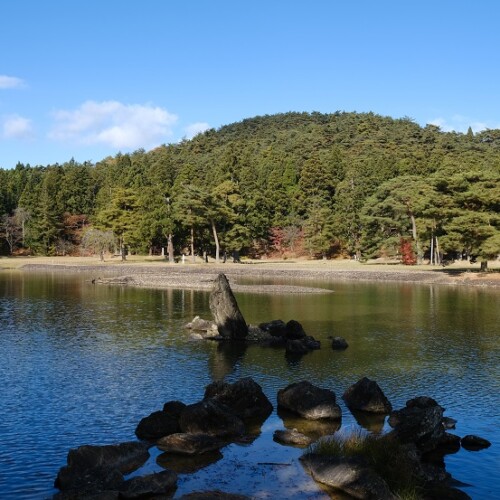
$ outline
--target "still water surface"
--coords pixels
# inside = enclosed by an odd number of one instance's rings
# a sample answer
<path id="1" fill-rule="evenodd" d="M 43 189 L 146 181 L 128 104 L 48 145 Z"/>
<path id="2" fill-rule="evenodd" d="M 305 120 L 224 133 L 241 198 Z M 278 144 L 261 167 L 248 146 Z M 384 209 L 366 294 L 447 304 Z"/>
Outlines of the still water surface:
<path id="1" fill-rule="evenodd" d="M 235 294 L 247 322 L 257 323 L 274 319 L 299 320 L 308 333 L 321 340 L 323 348 L 296 360 L 287 360 L 282 351 L 253 346 L 234 350 L 222 349 L 212 342 L 192 342 L 183 326 L 196 315 L 209 318 L 208 293 L 183 290 L 149 290 L 91 285 L 87 276 L 55 273 L 32 274 L 0 270 L 0 498 L 5 499 L 44 499 L 54 495 L 53 482 L 70 449 L 84 444 L 107 444 L 135 439 L 134 430 L 140 419 L 174 398 L 190 404 L 201 399 L 206 385 L 217 378 L 232 381 L 252 375 L 275 406 L 277 390 L 304 378 L 336 392 L 343 412 L 342 430 L 360 425 L 339 398 L 345 389 L 365 375 L 377 381 L 396 409 L 414 396 L 430 395 L 446 408 L 445 414 L 458 420 L 456 435 L 477 434 L 493 442 L 491 448 L 478 452 L 461 451 L 446 458 L 447 469 L 457 479 L 469 485 L 462 488 L 474 499 L 499 498 L 500 433 L 498 416 L 500 380 L 499 365 L 500 292 L 494 290 L 410 284 L 373 284 L 322 282 L 315 285 L 334 292 L 320 295 Z M 227 446 L 211 465 L 193 474 L 181 474 L 176 496 L 196 490 L 216 488 L 261 498 L 325 498 L 325 494 L 306 476 L 297 460 L 302 451 L 273 443 L 271 434 L 285 425 L 275 411 L 263 426 L 253 444 Z M 140 473 L 158 471 L 169 459 L 152 450 L 152 457 Z M 342 353 L 329 349 L 328 335 L 344 336 L 350 347 Z M 261 462 L 287 464 L 282 466 L 261 466 Z M 260 281 L 261 286 L 278 282 Z M 373 431 L 373 422 L 364 423 Z"/>

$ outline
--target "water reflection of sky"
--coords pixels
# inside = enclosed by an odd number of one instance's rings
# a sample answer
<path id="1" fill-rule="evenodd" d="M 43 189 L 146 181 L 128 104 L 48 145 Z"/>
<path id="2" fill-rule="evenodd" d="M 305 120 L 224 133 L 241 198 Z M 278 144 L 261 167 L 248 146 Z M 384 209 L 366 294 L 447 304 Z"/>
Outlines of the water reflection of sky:
<path id="1" fill-rule="evenodd" d="M 134 429 L 140 419 L 174 398 L 190 403 L 201 399 L 205 385 L 217 377 L 232 381 L 252 375 L 275 406 L 277 391 L 287 384 L 306 379 L 335 391 L 343 412 L 342 430 L 365 423 L 348 412 L 340 397 L 345 389 L 364 375 L 376 380 L 397 409 L 412 397 L 425 394 L 434 397 L 447 409 L 446 414 L 458 420 L 456 435 L 478 434 L 492 441 L 492 448 L 476 453 L 463 450 L 447 458 L 448 470 L 459 480 L 474 485 L 466 490 L 473 498 L 494 498 L 500 496 L 497 483 L 499 432 L 496 427 L 499 389 L 498 292 L 418 285 L 328 283 L 335 293 L 320 295 L 294 295 L 236 294 L 247 322 L 297 319 L 308 333 L 323 341 L 323 348 L 297 360 L 287 359 L 282 351 L 257 347 L 226 349 L 213 343 L 191 342 L 183 326 L 196 315 L 209 318 L 208 293 L 185 290 L 154 291 L 92 285 L 82 276 L 27 276 L 5 273 L 0 274 L 0 339 L 2 392 L 0 399 L 0 491 L 2 498 L 44 498 L 52 493 L 53 480 L 69 449 L 84 444 L 103 444 L 134 439 Z M 249 446 L 232 444 L 222 450 L 223 457 L 194 474 L 181 474 L 178 493 L 216 487 L 266 498 L 280 497 L 287 486 L 287 498 L 321 498 L 325 496 L 307 476 L 296 459 L 302 451 L 272 442 L 272 433 L 287 424 L 274 412 L 263 426 L 257 439 Z M 351 345 L 345 352 L 332 351 L 328 345 L 328 335 L 343 335 Z M 156 453 L 146 464 L 146 469 L 159 470 Z M 287 464 L 262 466 L 260 462 Z"/>

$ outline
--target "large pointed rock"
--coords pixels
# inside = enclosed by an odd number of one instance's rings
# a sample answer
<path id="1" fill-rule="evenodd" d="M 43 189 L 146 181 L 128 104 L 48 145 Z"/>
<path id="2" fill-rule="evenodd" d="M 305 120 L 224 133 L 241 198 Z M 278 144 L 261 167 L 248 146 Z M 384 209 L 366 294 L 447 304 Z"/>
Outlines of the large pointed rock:
<path id="1" fill-rule="evenodd" d="M 231 340 L 244 340 L 248 333 L 248 327 L 240 311 L 236 300 L 233 294 L 228 281 L 225 275 L 220 273 L 215 280 L 210 296 L 209 303 L 211 311 L 219 333 L 224 339 Z"/>

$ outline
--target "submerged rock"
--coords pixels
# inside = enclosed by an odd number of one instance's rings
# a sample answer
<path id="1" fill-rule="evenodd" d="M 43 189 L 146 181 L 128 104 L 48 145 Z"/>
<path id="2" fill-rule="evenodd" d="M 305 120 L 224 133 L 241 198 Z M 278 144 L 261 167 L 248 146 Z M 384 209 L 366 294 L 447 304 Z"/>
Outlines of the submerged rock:
<path id="1" fill-rule="evenodd" d="M 166 452 L 159 455 L 156 459 L 156 463 L 161 467 L 172 470 L 179 474 L 190 474 L 204 468 L 217 462 L 223 458 L 222 453 L 218 450 L 207 452 L 202 454 L 188 455 L 175 454 Z"/>
<path id="2" fill-rule="evenodd" d="M 227 444 L 226 442 L 211 435 L 198 433 L 197 434 L 178 433 L 163 437 L 157 441 L 156 446 L 162 451 L 179 454 L 188 455 L 202 454 L 205 453 L 218 450 Z"/>
<path id="3" fill-rule="evenodd" d="M 177 474 L 170 470 L 166 470 L 145 476 L 135 477 L 125 481 L 120 490 L 120 498 L 132 499 L 149 498 L 161 495 L 165 495 L 174 491 L 177 483 Z"/>
<path id="4" fill-rule="evenodd" d="M 248 327 L 241 313 L 228 281 L 225 275 L 220 273 L 215 280 L 209 299 L 209 306 L 219 333 L 221 337 L 227 340 L 241 340 L 245 339 L 248 333 Z"/>
<path id="5" fill-rule="evenodd" d="M 285 388 L 278 391 L 278 407 L 284 408 L 297 414 L 306 419 L 341 419 L 341 411 L 336 401 L 335 393 L 331 390 L 320 388 L 306 381 L 291 384 Z"/>
<path id="6" fill-rule="evenodd" d="M 210 491 L 206 491 L 194 492 L 181 496 L 179 500 L 249 500 L 252 498 L 247 496 L 238 494 L 228 493 L 223 492 L 219 490 L 214 490 Z"/>
<path id="7" fill-rule="evenodd" d="M 273 435 L 273 440 L 282 444 L 303 447 L 310 445 L 314 440 L 300 432 L 295 428 L 291 430 L 288 429 L 284 430 L 276 430 Z"/>
<path id="8" fill-rule="evenodd" d="M 349 409 L 369 412 L 374 413 L 390 413 L 392 409 L 391 404 L 376 382 L 371 380 L 366 377 L 364 377 L 347 389 L 344 393 L 342 397 Z"/>

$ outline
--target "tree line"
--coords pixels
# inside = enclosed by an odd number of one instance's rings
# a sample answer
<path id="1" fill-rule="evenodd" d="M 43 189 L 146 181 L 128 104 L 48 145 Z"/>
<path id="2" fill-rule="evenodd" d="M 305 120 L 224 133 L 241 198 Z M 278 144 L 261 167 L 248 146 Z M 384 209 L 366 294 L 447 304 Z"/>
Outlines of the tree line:
<path id="1" fill-rule="evenodd" d="M 88 251 L 102 254 L 111 248 L 125 258 L 126 252 L 159 253 L 163 247 L 170 260 L 181 254 L 207 254 L 217 259 L 232 251 L 255 257 L 264 255 L 355 258 L 396 257 L 409 264 L 425 260 L 437 264 L 445 258 L 493 259 L 500 254 L 499 208 L 500 200 L 500 130 L 488 130 L 474 134 L 471 129 L 466 133 L 444 132 L 434 125 L 420 126 L 408 118 L 395 119 L 370 113 L 336 113 L 331 114 L 311 113 L 289 113 L 256 117 L 206 132 L 180 143 L 108 157 L 96 162 L 70 162 L 44 166 L 17 165 L 11 169 L 0 169 L 0 249 L 3 254 L 69 255 Z"/>

